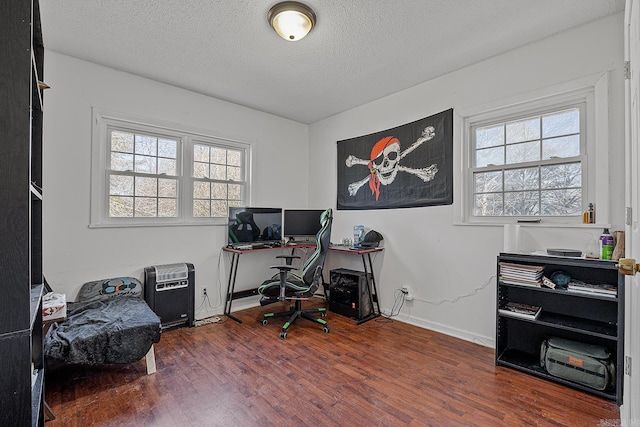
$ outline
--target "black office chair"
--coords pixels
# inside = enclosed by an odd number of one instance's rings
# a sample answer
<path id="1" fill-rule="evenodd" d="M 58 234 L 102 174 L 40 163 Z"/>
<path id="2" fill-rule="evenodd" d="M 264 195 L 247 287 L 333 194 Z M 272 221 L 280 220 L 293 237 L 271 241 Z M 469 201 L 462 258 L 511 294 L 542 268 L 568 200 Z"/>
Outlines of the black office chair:
<path id="1" fill-rule="evenodd" d="M 322 226 L 316 235 L 316 248 L 312 255 L 308 258 L 302 267 L 300 276 L 291 271 L 297 269 L 292 264 L 292 259 L 301 257 L 292 255 L 281 255 L 276 258 L 284 258 L 288 261 L 286 265 L 275 265 L 270 268 L 278 269 L 279 273 L 263 283 L 258 289 L 258 293 L 262 295 L 261 305 L 265 305 L 280 301 L 292 300 L 296 302 L 289 311 L 265 314 L 262 322 L 264 326 L 268 323 L 268 319 L 276 317 L 290 317 L 282 328 L 280 335 L 284 340 L 287 336 L 287 330 L 295 320 L 301 317 L 321 324 L 325 333 L 330 331 L 326 321 L 311 315 L 320 313 L 320 317 L 326 317 L 326 308 L 302 309 L 302 301 L 314 295 L 323 281 L 322 271 L 327 253 L 329 251 L 332 220 L 332 209 L 327 209 L 321 215 L 319 219 Z"/>

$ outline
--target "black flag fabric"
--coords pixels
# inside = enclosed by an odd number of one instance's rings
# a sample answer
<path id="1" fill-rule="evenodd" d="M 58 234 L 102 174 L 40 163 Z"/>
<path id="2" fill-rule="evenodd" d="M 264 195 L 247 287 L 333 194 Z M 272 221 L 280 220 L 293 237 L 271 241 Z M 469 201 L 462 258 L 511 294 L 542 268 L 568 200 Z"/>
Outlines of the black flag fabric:
<path id="1" fill-rule="evenodd" d="M 337 142 L 337 210 L 357 210 L 403 208 L 453 204 L 453 109 L 391 129 Z"/>

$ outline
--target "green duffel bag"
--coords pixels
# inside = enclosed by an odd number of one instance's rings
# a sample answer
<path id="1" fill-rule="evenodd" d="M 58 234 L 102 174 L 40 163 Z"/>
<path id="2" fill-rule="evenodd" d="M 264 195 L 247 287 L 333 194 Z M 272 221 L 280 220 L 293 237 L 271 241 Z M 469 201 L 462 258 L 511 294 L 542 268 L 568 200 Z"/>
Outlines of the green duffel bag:
<path id="1" fill-rule="evenodd" d="M 601 346 L 584 343 L 556 337 L 550 337 L 542 342 L 540 354 L 540 364 L 549 374 L 599 390 L 604 390 L 610 386 L 614 387 L 616 379 L 615 372 L 615 366 L 607 349 Z"/>

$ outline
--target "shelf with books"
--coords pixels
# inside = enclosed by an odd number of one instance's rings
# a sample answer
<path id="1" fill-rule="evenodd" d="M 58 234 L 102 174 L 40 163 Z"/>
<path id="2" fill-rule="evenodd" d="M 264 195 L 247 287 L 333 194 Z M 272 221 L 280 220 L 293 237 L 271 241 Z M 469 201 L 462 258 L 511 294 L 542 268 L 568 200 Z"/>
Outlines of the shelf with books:
<path id="1" fill-rule="evenodd" d="M 581 259 L 518 254 L 500 254 L 497 261 L 496 364 L 508 367 L 598 394 L 622 404 L 624 343 L 624 279 L 618 273 L 613 262 L 596 262 Z M 604 347 L 609 354 L 616 369 L 616 384 L 613 388 L 600 392 L 551 375 L 540 366 L 540 347 L 542 342 L 552 336 Z M 537 314 L 521 315 L 505 311 L 506 307 L 515 305 L 538 307 Z M 553 288 L 544 285 L 544 278 L 553 276 L 561 276 L 567 282 Z M 514 279 L 513 271 L 529 271 L 528 283 L 521 283 Z"/>

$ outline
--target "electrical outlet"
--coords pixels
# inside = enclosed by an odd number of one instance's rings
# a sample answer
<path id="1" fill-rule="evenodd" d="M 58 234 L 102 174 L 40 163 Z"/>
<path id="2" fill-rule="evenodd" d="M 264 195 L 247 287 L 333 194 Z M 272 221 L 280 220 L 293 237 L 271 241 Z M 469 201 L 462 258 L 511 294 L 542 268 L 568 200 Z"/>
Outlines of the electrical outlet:
<path id="1" fill-rule="evenodd" d="M 632 374 L 632 360 L 631 356 L 625 356 L 624 365 L 624 373 L 629 376 L 633 375 Z"/>
<path id="2" fill-rule="evenodd" d="M 203 288 L 203 296 L 207 296 L 207 289 L 205 288 Z"/>
<path id="3" fill-rule="evenodd" d="M 408 286 L 406 285 L 402 287 L 401 291 L 404 295 L 404 299 L 407 301 L 411 301 L 413 299 L 413 295 L 411 292 L 411 288 Z"/>

